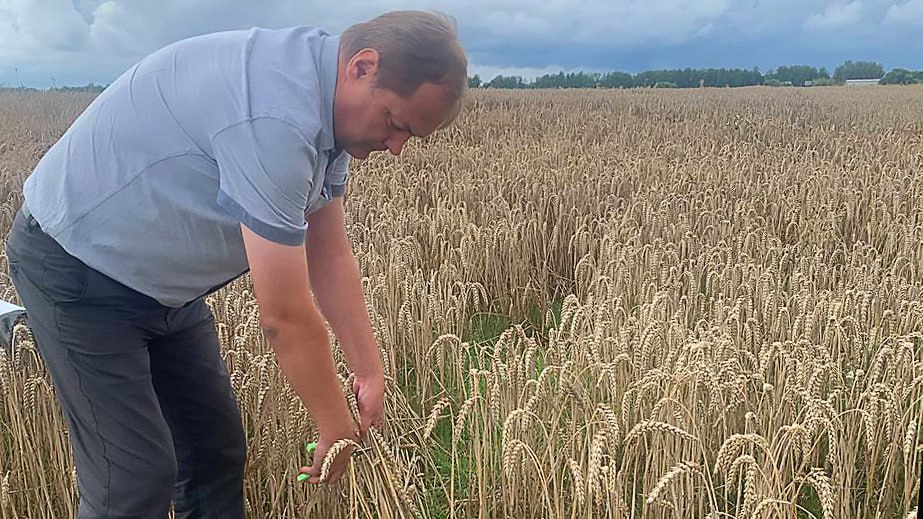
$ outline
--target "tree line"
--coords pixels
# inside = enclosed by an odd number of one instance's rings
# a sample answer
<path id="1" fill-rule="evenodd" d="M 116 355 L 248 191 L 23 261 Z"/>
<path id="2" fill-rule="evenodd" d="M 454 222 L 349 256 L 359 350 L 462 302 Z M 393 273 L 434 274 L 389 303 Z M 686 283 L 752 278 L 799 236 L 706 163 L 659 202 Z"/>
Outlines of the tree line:
<path id="1" fill-rule="evenodd" d="M 74 92 L 95 94 L 99 94 L 103 92 L 108 85 L 98 85 L 92 82 L 82 86 L 54 86 L 47 90 L 52 92 Z M 0 83 L 0 91 L 34 92 L 42 92 L 46 90 L 33 87 L 22 86 L 12 87 L 8 87 L 4 84 Z"/>
<path id="2" fill-rule="evenodd" d="M 824 67 L 819 68 L 805 65 L 781 66 L 764 74 L 756 67 L 752 69 L 726 68 L 654 70 L 633 74 L 617 71 L 606 73 L 579 72 L 548 74 L 526 81 L 523 77 L 499 75 L 484 83 L 477 74 L 469 78 L 469 88 L 497 88 L 516 89 L 539 88 L 641 88 L 646 87 L 669 88 L 720 87 L 734 87 L 764 85 L 771 86 L 822 86 L 842 84 L 851 79 L 877 79 L 882 84 L 910 84 L 923 83 L 923 70 L 915 71 L 896 68 L 886 74 L 882 65 L 876 62 L 848 60 L 836 68 L 832 74 Z"/>

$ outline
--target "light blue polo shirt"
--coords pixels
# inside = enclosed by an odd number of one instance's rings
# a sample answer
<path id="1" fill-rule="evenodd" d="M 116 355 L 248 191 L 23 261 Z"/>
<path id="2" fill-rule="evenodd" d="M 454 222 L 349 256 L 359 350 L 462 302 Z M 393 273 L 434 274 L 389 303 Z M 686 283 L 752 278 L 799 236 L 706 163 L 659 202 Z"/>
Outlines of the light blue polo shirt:
<path id="1" fill-rule="evenodd" d="M 257 29 L 210 34 L 180 41 L 149 55 L 118 78 L 78 118 L 41 160 L 24 185 L 26 205 L 43 229 L 69 253 L 108 276 L 171 307 L 179 307 L 245 273 L 249 269 L 240 229 L 241 222 L 266 239 L 285 245 L 303 245 L 307 228 L 306 216 L 345 192 L 349 156 L 335 148 L 333 129 L 333 100 L 336 81 L 339 38 L 316 28 L 298 27 L 279 30 Z"/>

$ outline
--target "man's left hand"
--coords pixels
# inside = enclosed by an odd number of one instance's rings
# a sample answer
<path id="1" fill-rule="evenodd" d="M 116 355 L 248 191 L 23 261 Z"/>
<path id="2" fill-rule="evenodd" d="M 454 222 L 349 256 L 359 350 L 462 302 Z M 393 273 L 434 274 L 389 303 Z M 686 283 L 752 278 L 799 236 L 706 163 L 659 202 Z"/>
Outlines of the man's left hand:
<path id="1" fill-rule="evenodd" d="M 364 438 L 369 427 L 380 427 L 383 415 L 384 385 L 384 377 L 382 373 L 370 376 L 364 376 L 356 375 L 353 385 L 353 391 L 356 397 L 360 416 L 360 437 Z"/>

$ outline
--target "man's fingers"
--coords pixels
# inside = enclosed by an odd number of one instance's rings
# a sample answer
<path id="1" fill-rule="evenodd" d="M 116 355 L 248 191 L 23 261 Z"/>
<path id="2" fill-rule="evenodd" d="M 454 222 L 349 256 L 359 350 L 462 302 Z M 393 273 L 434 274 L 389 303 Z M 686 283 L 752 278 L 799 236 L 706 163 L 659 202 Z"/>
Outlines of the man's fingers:
<path id="1" fill-rule="evenodd" d="M 362 417 L 359 428 L 360 438 L 364 439 L 370 426 L 372 421 L 371 418 L 366 417 Z"/>
<path id="2" fill-rule="evenodd" d="M 339 479 L 339 475 L 344 470 L 335 465 L 331 466 L 326 480 L 322 481 L 321 478 L 321 471 L 320 464 L 316 466 L 312 466 L 309 470 L 310 477 L 306 482 L 313 484 L 325 483 L 330 484 L 334 483 Z"/>
<path id="3" fill-rule="evenodd" d="M 319 468 L 312 466 L 310 467 L 304 466 L 299 469 L 299 475 L 305 475 L 309 477 L 304 481 L 310 484 L 316 484 L 320 482 L 319 473 Z"/>
<path id="4" fill-rule="evenodd" d="M 321 469 L 322 459 L 318 459 L 316 463 L 309 467 L 305 466 L 299 470 L 299 474 L 306 474 L 310 477 L 305 482 L 312 484 L 318 484 L 323 482 L 329 484 L 333 484 L 337 482 L 345 471 L 350 460 L 348 455 L 343 458 L 344 454 L 340 454 L 339 459 L 335 461 L 331 466 L 326 480 L 321 481 Z"/>

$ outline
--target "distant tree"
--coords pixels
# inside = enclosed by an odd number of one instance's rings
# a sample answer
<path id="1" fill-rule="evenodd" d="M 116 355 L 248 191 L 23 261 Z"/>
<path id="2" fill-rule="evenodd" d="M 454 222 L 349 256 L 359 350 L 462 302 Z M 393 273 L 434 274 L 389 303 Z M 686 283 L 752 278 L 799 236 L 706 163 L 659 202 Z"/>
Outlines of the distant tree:
<path id="1" fill-rule="evenodd" d="M 636 87 L 650 87 L 655 86 L 659 83 L 668 83 L 675 84 L 677 88 L 695 88 L 704 86 L 713 87 L 736 87 L 757 85 L 762 84 L 763 78 L 758 69 L 698 69 L 687 68 L 683 69 L 645 71 L 634 76 L 632 83 Z M 605 75 L 603 81 L 607 80 Z"/>
<path id="2" fill-rule="evenodd" d="M 548 74 L 538 77 L 532 82 L 531 86 L 535 88 L 595 88 L 600 82 L 601 75 L 597 73 L 578 72 L 565 74 L 563 71 L 556 74 Z"/>
<path id="3" fill-rule="evenodd" d="M 774 79 L 783 83 L 788 82 L 795 86 L 805 86 L 806 81 L 812 81 L 818 78 L 830 77 L 825 68 L 819 70 L 815 67 L 804 65 L 796 65 L 794 66 L 780 66 L 775 71 L 771 71 L 765 75 L 767 80 Z"/>
<path id="4" fill-rule="evenodd" d="M 885 75 L 883 66 L 876 62 L 859 61 L 855 62 L 848 60 L 835 69 L 834 76 L 838 83 L 843 83 L 847 80 L 852 79 L 880 79 Z"/>
<path id="5" fill-rule="evenodd" d="M 896 68 L 887 73 L 881 81 L 881 84 L 895 84 L 906 85 L 919 83 L 913 72 L 906 69 Z"/>
<path id="6" fill-rule="evenodd" d="M 526 84 L 521 76 L 508 76 L 498 75 L 490 81 L 488 85 L 492 88 L 519 89 L 526 88 Z"/>
<path id="7" fill-rule="evenodd" d="M 563 71 L 556 74 L 548 74 L 538 77 L 533 81 L 533 85 L 537 88 L 563 88 L 564 86 L 566 77 Z"/>
<path id="8" fill-rule="evenodd" d="M 635 75 L 633 79 L 633 87 L 653 87 L 658 81 L 657 77 L 658 73 L 657 71 L 646 71 Z"/>
<path id="9" fill-rule="evenodd" d="M 693 87 L 703 86 L 718 87 L 737 87 L 758 85 L 762 84 L 764 79 L 758 68 L 749 70 L 743 69 L 712 69 L 698 70 L 693 71 L 692 80 L 688 86 Z"/>
<path id="10" fill-rule="evenodd" d="M 75 92 L 94 93 L 98 94 L 103 92 L 107 86 L 97 85 L 91 82 L 83 86 L 68 86 L 58 87 L 53 90 L 56 90 L 70 92 Z"/>
<path id="11" fill-rule="evenodd" d="M 873 78 L 878 79 L 885 75 L 880 64 L 873 62 L 858 62 L 848 61 L 835 69 L 833 79 L 825 67 L 818 68 L 807 65 L 781 66 L 764 74 L 756 67 L 749 69 L 730 69 L 720 68 L 698 69 L 693 68 L 649 70 L 634 74 L 616 71 L 606 73 L 588 72 L 561 72 L 543 75 L 529 81 L 524 80 L 521 76 L 510 76 L 498 75 L 488 82 L 482 82 L 478 75 L 468 78 L 470 87 L 515 89 L 538 88 L 644 88 L 658 87 L 685 88 L 710 87 L 737 87 L 757 85 L 778 86 L 803 86 L 809 83 L 816 86 L 825 86 L 843 82 L 847 79 Z M 918 82 L 923 84 L 923 71 L 900 73 L 901 81 L 907 82 L 907 73 Z M 899 76 L 891 76 L 890 81 Z"/>
<path id="12" fill-rule="evenodd" d="M 601 86 L 609 88 L 631 88 L 634 84 L 634 80 L 631 74 L 623 72 L 615 71 L 602 75 L 599 81 Z"/>
<path id="13" fill-rule="evenodd" d="M 812 86 L 832 86 L 836 85 L 836 81 L 832 78 L 826 77 L 819 77 L 812 80 Z"/>

